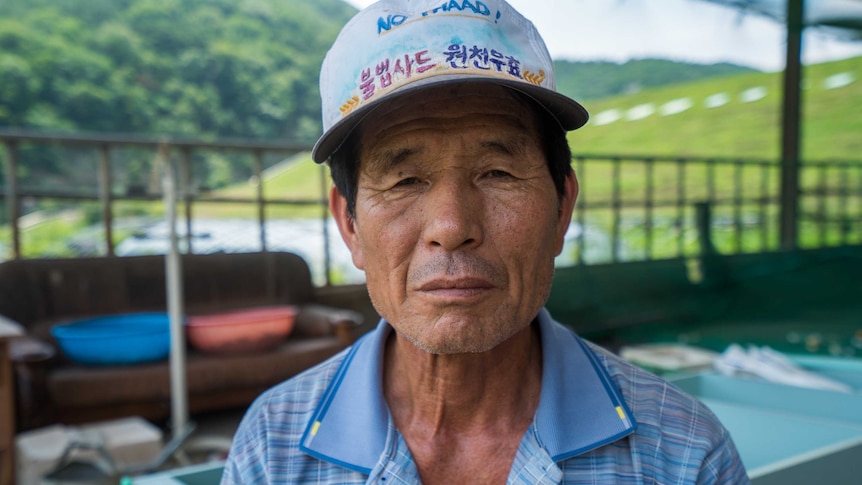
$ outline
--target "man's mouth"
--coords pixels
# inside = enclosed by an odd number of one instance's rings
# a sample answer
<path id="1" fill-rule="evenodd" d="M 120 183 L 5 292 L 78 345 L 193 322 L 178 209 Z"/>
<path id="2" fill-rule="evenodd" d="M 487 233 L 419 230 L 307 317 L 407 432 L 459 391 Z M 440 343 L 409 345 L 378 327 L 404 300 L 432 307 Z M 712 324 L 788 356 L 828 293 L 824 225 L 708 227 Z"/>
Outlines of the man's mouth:
<path id="1" fill-rule="evenodd" d="M 435 279 L 422 284 L 417 290 L 422 294 L 431 298 L 449 301 L 466 300 L 475 300 L 496 287 L 486 279 L 468 277 L 466 278 L 449 278 Z"/>

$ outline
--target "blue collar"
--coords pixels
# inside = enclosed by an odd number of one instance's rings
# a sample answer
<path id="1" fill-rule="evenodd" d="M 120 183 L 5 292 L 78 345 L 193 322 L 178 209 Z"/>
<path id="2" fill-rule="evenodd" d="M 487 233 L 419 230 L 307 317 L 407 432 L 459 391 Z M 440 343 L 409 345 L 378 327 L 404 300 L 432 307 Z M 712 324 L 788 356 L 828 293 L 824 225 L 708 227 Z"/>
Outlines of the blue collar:
<path id="1" fill-rule="evenodd" d="M 555 462 L 595 449 L 634 432 L 636 424 L 622 397 L 595 354 L 583 341 L 567 328 L 552 320 L 543 309 L 537 317 L 541 334 L 543 353 L 543 373 L 540 400 L 533 424 L 539 441 Z M 302 451 L 325 461 L 368 474 L 378 463 L 382 454 L 387 450 L 390 428 L 394 428 L 382 391 L 382 371 L 385 342 L 392 328 L 382 320 L 377 329 L 365 336 L 352 347 L 330 384 L 303 436 L 300 447 Z"/>

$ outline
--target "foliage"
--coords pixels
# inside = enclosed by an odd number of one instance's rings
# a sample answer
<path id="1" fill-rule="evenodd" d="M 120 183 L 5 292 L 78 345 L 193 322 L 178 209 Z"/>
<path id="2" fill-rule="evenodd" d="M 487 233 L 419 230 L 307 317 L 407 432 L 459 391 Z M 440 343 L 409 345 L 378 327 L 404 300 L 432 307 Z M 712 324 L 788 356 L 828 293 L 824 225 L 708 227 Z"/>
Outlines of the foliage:
<path id="1" fill-rule="evenodd" d="M 313 142 L 321 130 L 318 84 L 319 66 L 329 45 L 356 9 L 338 0 L 6 0 L 0 3 L 0 126 L 46 131 L 127 133 L 208 139 L 237 138 Z M 96 170 L 90 161 L 94 154 L 25 145 L 20 148 L 19 176 L 25 185 L 31 181 L 41 189 L 92 186 Z M 114 169 L 114 178 L 124 182 L 121 191 L 153 173 L 152 155 L 127 151 Z M 242 178 L 230 168 L 238 160 L 228 153 L 215 164 L 208 164 L 201 173 L 204 187 L 220 187 Z"/>
<path id="2" fill-rule="evenodd" d="M 163 134 L 210 138 L 257 138 L 313 141 L 320 129 L 317 77 L 324 53 L 354 9 L 339 0 L 6 0 L 0 4 L 0 126 L 36 129 Z"/>

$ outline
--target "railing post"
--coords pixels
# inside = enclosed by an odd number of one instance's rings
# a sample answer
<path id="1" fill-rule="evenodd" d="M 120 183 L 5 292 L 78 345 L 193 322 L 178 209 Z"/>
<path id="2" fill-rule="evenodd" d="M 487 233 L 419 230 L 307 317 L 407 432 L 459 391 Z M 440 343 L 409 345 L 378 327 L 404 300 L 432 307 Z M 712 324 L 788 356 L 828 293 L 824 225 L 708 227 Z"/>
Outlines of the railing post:
<path id="1" fill-rule="evenodd" d="M 186 228 L 186 250 L 188 254 L 194 254 L 193 243 L 192 202 L 192 182 L 191 159 L 191 148 L 187 146 L 182 148 L 181 153 L 180 182 L 180 187 L 183 203 L 184 201 L 184 212 Z"/>
<path id="2" fill-rule="evenodd" d="M 859 229 L 859 238 L 858 242 L 862 245 L 862 166 L 857 166 L 857 201 L 859 217 L 856 219 Z"/>
<path id="3" fill-rule="evenodd" d="M 113 224 L 112 209 L 113 197 L 111 189 L 111 183 L 112 179 L 110 163 L 110 147 L 107 143 L 99 146 L 100 160 L 100 170 L 99 175 L 100 197 L 102 205 L 102 213 L 106 251 L 107 255 L 111 257 L 115 256 L 113 236 Z"/>
<path id="4" fill-rule="evenodd" d="M 324 270 L 326 281 L 326 286 L 332 286 L 330 240 L 328 227 L 329 211 L 327 202 L 328 190 L 328 183 L 327 170 L 324 164 L 320 164 L 321 193 L 323 197 L 322 209 L 323 238 L 324 248 Z"/>
<path id="5" fill-rule="evenodd" d="M 653 259 L 652 255 L 653 237 L 653 231 L 654 177 L 653 170 L 654 160 L 650 158 L 645 160 L 646 177 L 645 198 L 644 204 L 645 216 L 644 228 L 645 232 L 645 259 L 649 260 Z"/>
<path id="6" fill-rule="evenodd" d="M 838 218 L 840 222 L 841 244 L 846 245 L 849 241 L 850 225 L 848 213 L 849 197 L 849 186 L 850 172 L 848 164 L 844 164 L 841 168 L 840 184 L 839 213 Z"/>
<path id="7" fill-rule="evenodd" d="M 818 246 L 821 247 L 825 246 L 826 242 L 828 225 L 826 212 L 827 208 L 826 202 L 826 198 L 829 191 L 827 177 L 827 168 L 825 164 L 818 166 L 818 188 L 817 192 L 819 196 L 817 203 L 817 208 Z"/>
<path id="8" fill-rule="evenodd" d="M 6 168 L 5 172 L 6 180 L 6 198 L 8 221 L 10 227 L 11 237 L 12 255 L 14 259 L 21 259 L 19 218 L 20 214 L 17 177 L 17 145 L 14 141 L 5 141 L 6 159 Z"/>
<path id="9" fill-rule="evenodd" d="M 263 171 L 262 152 L 259 150 L 253 150 L 253 159 L 254 165 L 253 167 L 255 180 L 257 181 L 256 188 L 256 197 L 257 213 L 259 225 L 260 246 L 262 252 L 267 252 L 266 235 L 266 230 L 265 226 L 266 222 L 264 193 L 263 184 Z"/>
<path id="10" fill-rule="evenodd" d="M 701 258 L 711 256 L 716 252 L 712 241 L 712 234 L 711 227 L 712 225 L 711 202 L 699 202 L 695 204 L 698 239 L 700 242 L 700 254 Z"/>
<path id="11" fill-rule="evenodd" d="M 621 159 L 615 156 L 612 160 L 612 214 L 613 220 L 612 233 L 611 250 L 612 262 L 619 262 L 619 251 L 621 224 L 621 208 L 622 210 L 621 193 L 620 168 Z"/>
<path id="12" fill-rule="evenodd" d="M 782 249 L 790 250 L 798 248 L 799 172 L 800 125 L 801 109 L 801 88 L 802 68 L 801 64 L 802 36 L 804 25 L 804 0 L 787 0 L 787 32 L 786 63 L 784 73 L 784 86 L 782 115 L 781 176 L 781 193 L 780 238 Z"/>
<path id="13" fill-rule="evenodd" d="M 585 213 L 587 206 L 586 196 L 584 192 L 579 192 L 579 199 L 576 206 L 577 214 L 577 220 L 579 225 L 578 244 L 577 263 L 582 266 L 585 262 L 586 240 L 585 236 L 586 230 Z M 579 180 L 579 184 L 583 184 L 586 176 L 585 165 L 585 161 L 584 157 L 577 157 L 577 171 L 576 176 Z"/>
<path id="14" fill-rule="evenodd" d="M 687 181 L 685 159 L 681 158 L 677 160 L 677 219 L 676 223 L 678 232 L 677 237 L 677 248 L 678 256 L 683 258 L 685 251 L 684 243 L 685 231 L 685 213 L 686 183 Z"/>
<path id="15" fill-rule="evenodd" d="M 768 246 L 769 231 L 768 216 L 769 189 L 770 165 L 765 163 L 761 163 L 760 196 L 759 200 L 760 212 L 761 246 L 761 251 L 766 251 Z"/>
<path id="16" fill-rule="evenodd" d="M 741 160 L 734 161 L 734 190 L 733 201 L 734 209 L 733 211 L 735 239 L 735 252 L 738 254 L 743 252 L 743 230 L 742 217 L 743 191 L 743 165 Z"/>

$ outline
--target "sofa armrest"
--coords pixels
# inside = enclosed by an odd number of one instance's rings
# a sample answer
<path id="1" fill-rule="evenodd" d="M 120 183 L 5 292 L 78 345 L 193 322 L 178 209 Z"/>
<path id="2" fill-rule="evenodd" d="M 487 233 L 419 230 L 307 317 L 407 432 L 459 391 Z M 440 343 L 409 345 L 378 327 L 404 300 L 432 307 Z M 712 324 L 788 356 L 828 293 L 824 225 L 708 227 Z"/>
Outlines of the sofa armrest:
<path id="1" fill-rule="evenodd" d="M 297 315 L 295 328 L 293 334 L 299 337 L 311 337 L 334 336 L 346 344 L 352 344 L 355 339 L 354 329 L 362 324 L 363 318 L 357 311 L 314 304 L 301 306 Z"/>
<path id="2" fill-rule="evenodd" d="M 15 383 L 15 397 L 17 412 L 17 423 L 18 431 L 40 427 L 50 422 L 53 418 L 53 413 L 47 391 L 47 376 L 50 368 L 56 360 L 59 351 L 51 343 L 31 336 L 25 336 L 14 339 L 9 342 L 9 350 Z"/>

